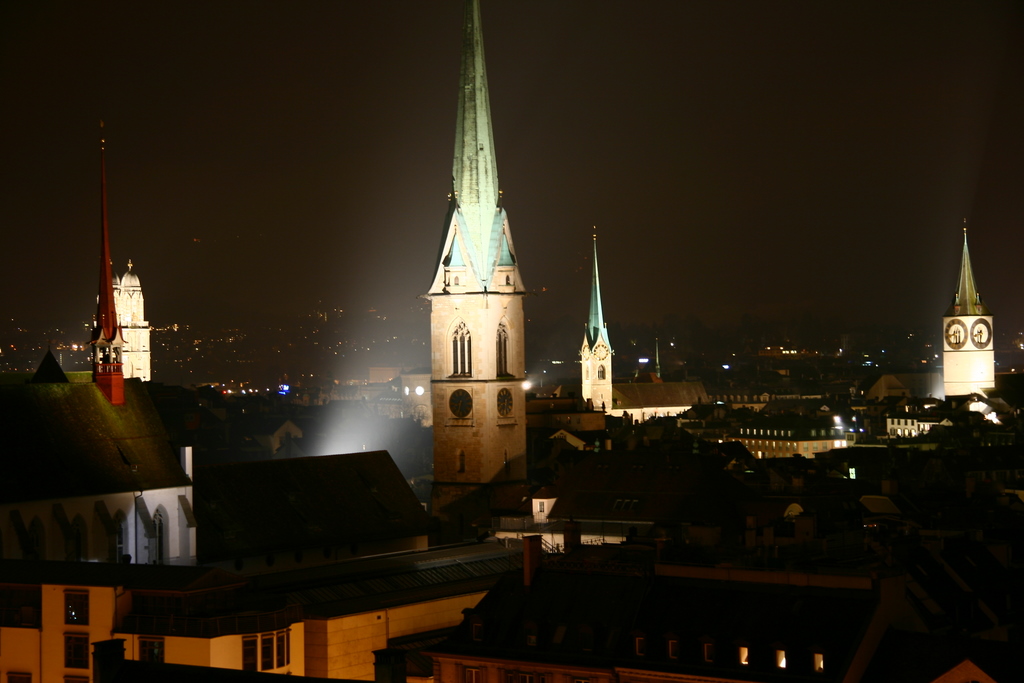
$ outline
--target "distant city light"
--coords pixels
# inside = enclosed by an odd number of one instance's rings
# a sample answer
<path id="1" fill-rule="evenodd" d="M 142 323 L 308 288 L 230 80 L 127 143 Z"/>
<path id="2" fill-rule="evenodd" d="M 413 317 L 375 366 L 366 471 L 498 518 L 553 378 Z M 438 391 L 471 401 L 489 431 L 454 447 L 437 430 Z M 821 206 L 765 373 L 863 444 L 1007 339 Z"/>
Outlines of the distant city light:
<path id="1" fill-rule="evenodd" d="M 641 357 L 639 358 L 638 359 L 638 363 L 643 364 L 649 363 L 649 358 L 645 357 Z"/>
<path id="2" fill-rule="evenodd" d="M 728 364 L 723 364 L 722 367 L 723 369 L 728 370 L 732 367 Z"/>

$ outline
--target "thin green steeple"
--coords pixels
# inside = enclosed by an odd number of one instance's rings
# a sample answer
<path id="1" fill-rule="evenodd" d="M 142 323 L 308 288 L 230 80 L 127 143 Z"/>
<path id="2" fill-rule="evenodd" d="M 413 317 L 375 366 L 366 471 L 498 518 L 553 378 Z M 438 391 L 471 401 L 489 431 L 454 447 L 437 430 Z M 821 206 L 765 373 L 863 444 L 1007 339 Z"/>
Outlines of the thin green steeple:
<path id="1" fill-rule="evenodd" d="M 607 333 L 603 316 L 596 243 L 596 233 L 593 237 L 593 269 L 589 321 L 586 330 L 587 344 L 593 349 L 598 340 L 603 339 L 610 351 L 611 346 L 607 337 Z"/>
<path id="2" fill-rule="evenodd" d="M 453 182 L 458 207 L 464 221 L 465 234 L 474 264 L 482 280 L 486 281 L 496 261 L 502 242 L 502 218 L 499 203 L 500 197 L 489 102 L 479 0 L 467 0 L 465 7 L 465 21 L 453 168 Z"/>
<path id="3" fill-rule="evenodd" d="M 947 316 L 963 315 L 967 316 L 980 315 L 986 316 L 991 315 L 989 308 L 983 303 L 975 282 L 969 254 L 967 238 L 967 230 L 965 225 L 962 260 L 957 289 L 952 302 L 946 313 Z"/>

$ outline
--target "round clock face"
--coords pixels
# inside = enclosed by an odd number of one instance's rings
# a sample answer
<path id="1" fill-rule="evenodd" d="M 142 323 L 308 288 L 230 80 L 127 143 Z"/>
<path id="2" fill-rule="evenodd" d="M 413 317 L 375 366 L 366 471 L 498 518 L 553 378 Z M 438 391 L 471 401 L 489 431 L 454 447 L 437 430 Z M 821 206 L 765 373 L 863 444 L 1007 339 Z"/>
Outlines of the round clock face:
<path id="1" fill-rule="evenodd" d="M 497 405 L 500 416 L 507 416 L 512 412 L 513 404 L 513 397 L 508 388 L 503 388 L 498 392 L 497 399 Z"/>
<path id="2" fill-rule="evenodd" d="M 608 354 L 608 348 L 602 344 L 602 345 L 598 346 L 595 351 L 595 355 L 599 360 L 603 360 L 607 358 Z"/>
<path id="3" fill-rule="evenodd" d="M 586 360 L 590 358 L 591 354 L 589 347 L 585 344 L 582 349 L 581 353 L 582 359 Z"/>
<path id="4" fill-rule="evenodd" d="M 472 397 L 466 390 L 458 389 L 451 394 L 449 401 L 449 406 L 451 411 L 456 417 L 463 418 L 467 417 L 470 413 L 472 409 Z"/>
<path id="5" fill-rule="evenodd" d="M 984 319 L 978 319 L 973 324 L 971 328 L 971 341 L 974 346 L 979 349 L 983 349 L 988 348 L 991 342 L 992 332 L 991 327 L 988 321 Z"/>
<path id="6" fill-rule="evenodd" d="M 956 318 L 946 324 L 945 333 L 945 338 L 949 347 L 957 350 L 962 348 L 965 344 L 967 340 L 967 330 L 965 324 L 960 319 Z"/>

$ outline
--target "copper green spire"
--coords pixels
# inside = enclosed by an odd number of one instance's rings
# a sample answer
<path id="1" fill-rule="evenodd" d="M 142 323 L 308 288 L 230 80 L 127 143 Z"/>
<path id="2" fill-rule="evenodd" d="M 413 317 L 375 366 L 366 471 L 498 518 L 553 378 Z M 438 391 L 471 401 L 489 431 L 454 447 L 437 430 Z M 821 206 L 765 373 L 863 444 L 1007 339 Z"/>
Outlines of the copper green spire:
<path id="1" fill-rule="evenodd" d="M 603 315 L 596 243 L 596 233 L 593 237 L 593 269 L 589 320 L 586 329 L 587 344 L 592 348 L 601 338 L 610 349 Z"/>
<path id="2" fill-rule="evenodd" d="M 983 303 L 975 282 L 969 254 L 967 238 L 967 230 L 965 224 L 962 260 L 957 287 L 951 305 L 947 310 L 946 316 L 963 315 L 967 316 L 980 315 L 986 316 L 992 314 L 987 306 Z"/>
<path id="3" fill-rule="evenodd" d="M 453 169 L 453 183 L 459 208 L 465 221 L 467 246 L 473 253 L 474 263 L 484 280 L 494 264 L 499 248 L 503 249 L 499 205 L 499 187 L 490 112 L 480 13 L 479 0 L 467 0 L 465 7 L 465 19 Z"/>

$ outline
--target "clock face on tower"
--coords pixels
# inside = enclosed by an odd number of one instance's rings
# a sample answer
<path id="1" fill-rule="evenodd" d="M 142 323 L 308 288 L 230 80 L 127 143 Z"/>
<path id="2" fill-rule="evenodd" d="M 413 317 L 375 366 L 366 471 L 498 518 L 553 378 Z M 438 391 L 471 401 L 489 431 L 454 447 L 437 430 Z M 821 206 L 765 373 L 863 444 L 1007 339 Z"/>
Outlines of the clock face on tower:
<path id="1" fill-rule="evenodd" d="M 503 388 L 498 392 L 497 399 L 497 403 L 499 414 L 502 416 L 507 416 L 512 412 L 513 404 L 513 397 L 508 388 Z"/>
<path id="2" fill-rule="evenodd" d="M 965 324 L 959 318 L 955 318 L 946 324 L 945 333 L 945 338 L 949 347 L 956 350 L 960 349 L 967 343 L 967 330 Z"/>
<path id="3" fill-rule="evenodd" d="M 464 418 L 468 416 L 472 410 L 472 396 L 465 389 L 457 389 L 451 395 L 449 401 L 449 406 L 452 413 L 459 418 Z"/>
<path id="4" fill-rule="evenodd" d="M 992 333 L 990 324 L 984 319 L 978 319 L 973 324 L 971 328 L 971 341 L 975 348 L 980 349 L 984 349 L 988 348 L 991 342 Z"/>
<path id="5" fill-rule="evenodd" d="M 594 354 L 598 360 L 603 360 L 607 358 L 608 354 L 608 349 L 605 345 L 601 344 L 596 349 Z"/>

